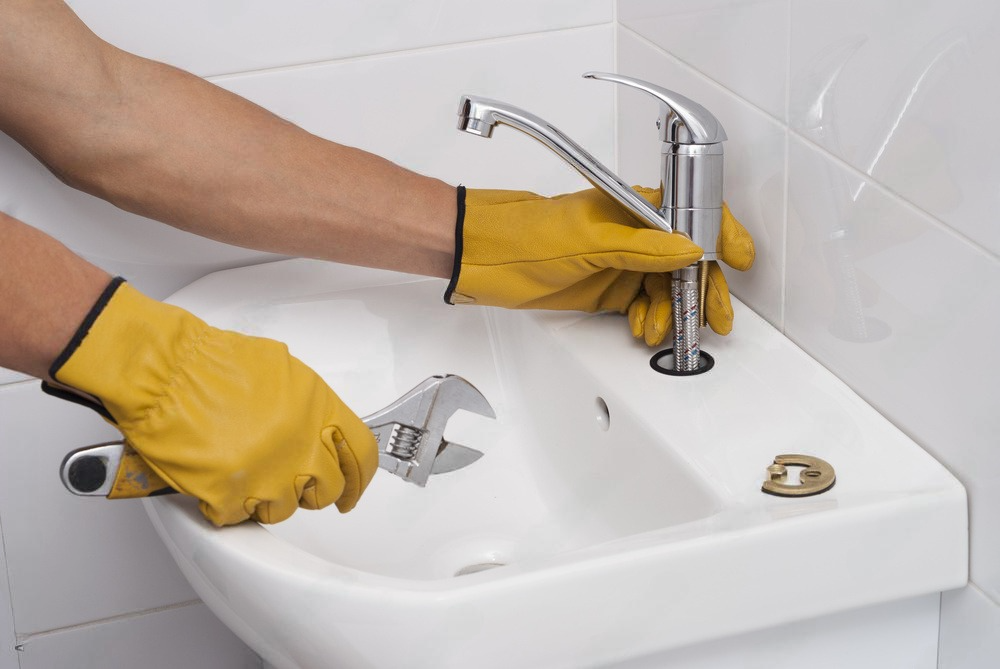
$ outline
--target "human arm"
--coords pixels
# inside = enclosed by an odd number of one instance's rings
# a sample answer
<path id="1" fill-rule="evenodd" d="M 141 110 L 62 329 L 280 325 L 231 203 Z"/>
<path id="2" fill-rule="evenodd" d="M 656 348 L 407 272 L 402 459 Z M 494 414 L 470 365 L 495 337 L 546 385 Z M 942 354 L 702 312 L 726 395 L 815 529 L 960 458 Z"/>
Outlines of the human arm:
<path id="1" fill-rule="evenodd" d="M 456 211 L 455 189 L 446 183 L 408 171 L 378 156 L 319 138 L 244 99 L 187 72 L 124 52 L 98 38 L 60 0 L 0 0 L 0 128 L 19 142 L 63 181 L 125 209 L 206 237 L 254 249 L 445 277 L 451 275 Z"/>
<path id="2" fill-rule="evenodd" d="M 0 0 L 0 88 L 12 93 L 0 99 L 0 127 L 24 145 L 65 182 L 131 211 L 213 239 L 256 249 L 455 279 L 464 257 L 455 262 L 457 213 L 455 188 L 443 182 L 417 174 L 370 153 L 326 141 L 221 88 L 181 70 L 124 52 L 98 38 L 60 0 Z M 571 300 L 574 284 L 584 289 L 593 279 L 586 268 L 570 275 L 547 277 L 533 306 L 554 305 L 541 294 L 554 289 L 563 298 L 556 308 L 593 310 L 589 296 Z M 596 242 L 604 247 L 574 248 L 579 236 L 558 230 L 551 240 L 564 243 L 550 254 L 615 252 L 626 235 L 634 247 L 640 243 L 627 224 Z M 633 263 L 638 255 L 612 257 L 607 260 L 633 280 L 638 272 L 667 272 L 673 261 Z M 510 226 L 510 242 L 542 239 L 533 229 L 527 236 L 522 226 Z M 523 222 L 540 230 L 553 227 L 554 218 L 546 212 Z M 480 296 L 479 304 L 506 304 L 523 296 L 499 296 L 491 302 Z M 684 243 L 673 238 L 669 255 L 676 255 Z M 592 222 L 585 218 L 574 225 L 587 227 Z M 624 312 L 629 306 L 604 307 Z"/>
<path id="3" fill-rule="evenodd" d="M 89 309 L 111 278 L 107 273 L 77 256 L 55 239 L 5 214 L 0 212 L 0 333 L 0 366 L 19 371 L 44 379 L 52 362 L 70 339 Z"/>

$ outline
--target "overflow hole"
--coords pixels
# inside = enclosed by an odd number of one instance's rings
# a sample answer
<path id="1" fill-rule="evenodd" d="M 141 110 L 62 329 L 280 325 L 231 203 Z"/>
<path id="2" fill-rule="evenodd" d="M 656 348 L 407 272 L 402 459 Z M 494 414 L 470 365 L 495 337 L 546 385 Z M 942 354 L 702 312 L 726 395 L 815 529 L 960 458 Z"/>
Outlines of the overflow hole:
<path id="1" fill-rule="evenodd" d="M 597 397 L 595 401 L 596 409 L 596 420 L 598 425 L 603 431 L 607 431 L 610 426 L 610 414 L 609 409 L 605 401 L 601 397 Z"/>

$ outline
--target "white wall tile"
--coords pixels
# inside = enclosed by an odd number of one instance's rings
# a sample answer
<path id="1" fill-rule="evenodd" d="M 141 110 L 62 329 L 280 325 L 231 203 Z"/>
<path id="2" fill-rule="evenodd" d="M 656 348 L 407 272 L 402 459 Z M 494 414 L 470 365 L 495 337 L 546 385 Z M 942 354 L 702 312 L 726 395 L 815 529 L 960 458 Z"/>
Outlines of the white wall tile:
<path id="1" fill-rule="evenodd" d="M 781 285 L 783 268 L 784 206 L 784 164 L 786 132 L 782 125 L 719 86 L 694 72 L 690 68 L 626 30 L 619 34 L 619 72 L 655 83 L 697 101 L 719 118 L 729 138 L 723 145 L 725 153 L 724 196 L 735 216 L 744 224 L 755 240 L 757 255 L 754 267 L 749 272 L 725 271 L 732 292 L 775 325 L 781 326 Z M 660 144 L 655 126 L 659 104 L 645 94 L 621 87 L 619 102 L 619 161 L 622 177 L 630 183 L 657 184 L 660 176 Z"/>
<path id="2" fill-rule="evenodd" d="M 1000 394 L 1000 351 L 994 342 L 1000 315 L 993 306 L 1000 291 L 1000 261 L 869 181 L 857 200 L 851 199 L 864 179 L 797 137 L 790 145 L 786 332 L 958 475 L 970 494 L 972 579 L 994 596 L 1000 595 L 1000 529 L 995 521 L 1000 502 L 1000 452 L 995 446 L 1000 423 L 995 401 Z"/>
<path id="3" fill-rule="evenodd" d="M 126 668 L 157 669 L 199 668 L 212 669 L 260 669 L 260 659 L 231 632 L 202 604 L 172 608 L 28 638 L 23 642 L 19 669 L 122 669 Z"/>
<path id="4" fill-rule="evenodd" d="M 622 24 L 777 118 L 785 120 L 786 78 L 788 51 L 789 0 L 702 0 L 698 2 L 687 0 L 619 0 L 618 19 Z"/>
<path id="5" fill-rule="evenodd" d="M 321 61 L 430 46 L 607 23 L 612 20 L 612 0 L 509 0 L 501 8 L 485 3 L 469 3 L 462 0 L 411 0 L 407 2 L 389 1 L 315 0 L 217 0 L 209 3 L 181 0 L 167 3 L 150 0 L 69 0 L 69 4 L 96 33 L 121 48 L 195 72 L 203 76 Z"/>
<path id="6" fill-rule="evenodd" d="M 218 78 L 214 81 L 320 136 L 376 153 L 410 169 L 471 187 L 516 188 L 552 193 L 589 187 L 585 180 L 540 143 L 508 127 L 499 127 L 489 140 L 457 131 L 458 98 L 465 93 L 482 95 L 518 105 L 550 121 L 604 162 L 613 160 L 613 89 L 580 76 L 589 69 L 611 69 L 613 62 L 613 31 L 609 25 L 453 47 L 444 47 L 413 54 L 396 54 L 279 71 Z M 372 192 L 372 197 L 383 197 L 388 194 Z"/>
<path id="7" fill-rule="evenodd" d="M 993 112 L 1000 103 L 1000 43 L 994 38 L 1000 28 L 1000 4 L 981 0 L 957 0 L 950 2 L 898 0 L 793 0 L 790 55 L 792 127 L 994 253 L 1000 252 L 1000 228 L 995 219 L 1000 200 L 1000 127 Z M 806 114 L 808 100 L 823 100 L 822 129 L 816 114 Z"/>
<path id="8" fill-rule="evenodd" d="M 0 512 L 14 618 L 18 634 L 29 634 L 195 599 L 194 594 L 155 533 L 139 501 L 76 497 L 63 489 L 58 472 L 63 457 L 72 449 L 117 438 L 118 433 L 90 410 L 44 395 L 33 382 L 0 387 L 0 429 L 3 437 L 0 452 Z"/>
<path id="9" fill-rule="evenodd" d="M 964 589 L 943 594 L 942 601 L 939 658 L 938 669 L 994 669 L 1000 656 L 1000 605 L 992 601 L 976 588 L 971 586 Z"/>

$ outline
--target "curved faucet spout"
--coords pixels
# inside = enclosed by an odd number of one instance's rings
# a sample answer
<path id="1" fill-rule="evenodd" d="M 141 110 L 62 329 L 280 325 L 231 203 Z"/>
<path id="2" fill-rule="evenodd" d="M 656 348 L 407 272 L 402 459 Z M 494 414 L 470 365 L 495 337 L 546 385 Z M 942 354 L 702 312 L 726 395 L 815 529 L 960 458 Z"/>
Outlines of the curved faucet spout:
<path id="1" fill-rule="evenodd" d="M 489 138 L 497 124 L 507 125 L 521 131 L 537 140 L 554 152 L 574 168 L 592 184 L 604 192 L 647 226 L 669 232 L 673 231 L 672 227 L 656 207 L 651 204 L 578 144 L 557 128 L 534 114 L 503 102 L 476 96 L 465 95 L 460 99 L 458 129 L 469 133 Z"/>

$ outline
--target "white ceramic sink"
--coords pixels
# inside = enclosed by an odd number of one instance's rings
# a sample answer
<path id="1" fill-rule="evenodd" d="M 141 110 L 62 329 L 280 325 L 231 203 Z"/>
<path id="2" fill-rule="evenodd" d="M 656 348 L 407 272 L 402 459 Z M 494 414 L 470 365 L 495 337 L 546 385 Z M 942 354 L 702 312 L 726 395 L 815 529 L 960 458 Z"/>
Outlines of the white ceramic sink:
<path id="1" fill-rule="evenodd" d="M 355 512 L 303 511 L 275 527 L 250 523 L 219 530 L 205 522 L 189 499 L 163 496 L 145 501 L 156 528 L 198 594 L 226 624 L 275 667 L 597 667 L 694 643 L 961 586 L 967 579 L 967 526 L 965 490 L 947 471 L 818 363 L 737 301 L 735 334 L 725 338 L 704 334 L 703 347 L 715 357 L 715 368 L 701 376 L 673 377 L 652 371 L 649 348 L 632 341 L 621 316 L 519 312 L 444 305 L 441 281 L 303 260 L 291 260 L 212 274 L 181 291 L 171 300 L 221 327 L 279 339 L 323 377 L 359 415 L 370 414 L 432 374 L 457 373 L 476 385 L 496 408 L 497 421 L 460 413 L 449 423 L 448 438 L 483 451 L 485 456 L 464 470 L 436 476 L 421 489 L 380 470 Z M 823 458 L 836 469 L 838 483 L 827 493 L 795 500 L 767 495 L 759 490 L 775 455 L 798 452 Z"/>

